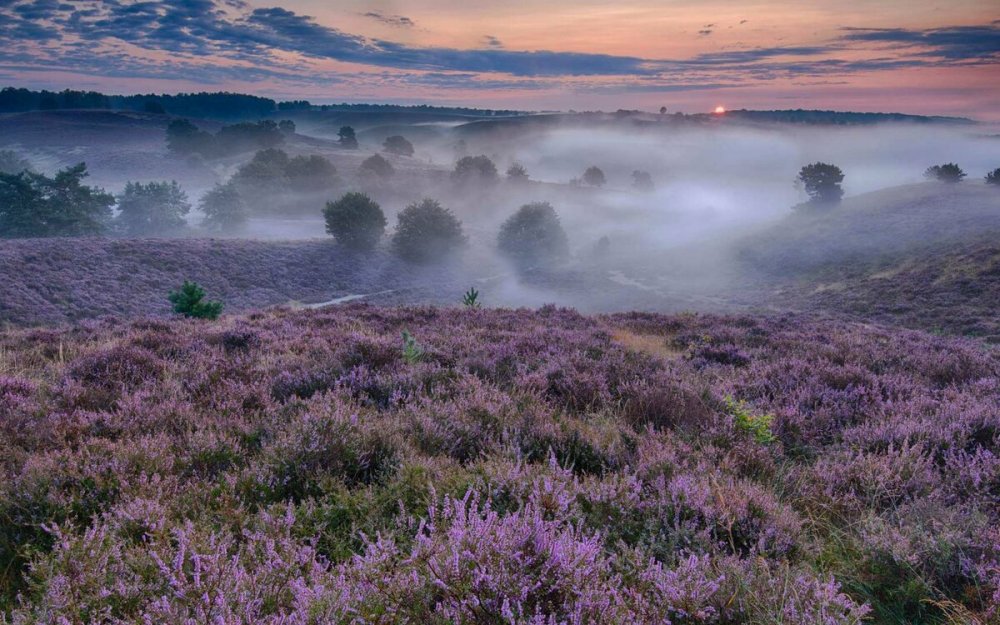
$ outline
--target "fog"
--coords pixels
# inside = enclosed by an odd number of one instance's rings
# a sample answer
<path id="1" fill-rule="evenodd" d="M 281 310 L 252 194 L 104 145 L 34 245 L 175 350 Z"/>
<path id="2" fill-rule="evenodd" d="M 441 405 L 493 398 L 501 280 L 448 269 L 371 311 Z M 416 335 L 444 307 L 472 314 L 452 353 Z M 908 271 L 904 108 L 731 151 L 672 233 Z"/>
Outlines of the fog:
<path id="1" fill-rule="evenodd" d="M 276 201 L 273 211 L 252 216 L 245 228 L 222 236 L 282 240 L 326 238 L 321 213 L 324 203 L 354 189 L 367 193 L 380 203 L 389 222 L 389 235 L 402 208 L 425 197 L 437 199 L 463 222 L 470 246 L 449 265 L 413 270 L 412 276 L 433 290 L 435 280 L 447 281 L 446 302 L 458 284 L 482 284 L 489 305 L 561 303 L 589 310 L 632 308 L 685 308 L 718 303 L 743 278 L 733 253 L 744 235 L 778 230 L 808 196 L 794 182 L 801 166 L 822 160 L 843 169 L 844 206 L 856 206 L 859 195 L 923 182 L 927 166 L 955 161 L 969 174 L 962 187 L 983 187 L 982 176 L 1000 165 L 1000 139 L 980 125 L 902 124 L 824 126 L 803 124 L 749 123 L 715 118 L 678 124 L 648 116 L 637 120 L 607 115 L 597 118 L 561 116 L 467 124 L 450 121 L 358 125 L 359 150 L 342 150 L 331 135 L 338 123 L 302 124 L 282 148 L 290 155 L 319 154 L 334 164 L 338 174 L 330 189 Z M 39 170 L 51 171 L 86 157 L 91 165 L 91 180 L 118 194 L 127 180 L 177 179 L 193 204 L 214 184 L 227 181 L 253 153 L 199 162 L 168 155 L 150 128 L 131 146 L 127 127 L 103 143 L 92 139 L 70 150 L 19 142 L 11 146 L 27 155 Z M 518 271 L 496 253 L 496 235 L 502 223 L 524 203 L 551 202 L 569 239 L 570 259 L 557 266 L 528 272 Z M 384 179 L 365 179 L 357 174 L 362 159 L 380 152 L 382 139 L 397 134 L 409 137 L 417 150 L 412 157 L 388 156 L 396 174 Z M 455 162 L 462 155 L 486 155 L 498 166 L 499 182 L 458 185 L 449 177 Z M 599 188 L 570 183 L 592 165 L 601 168 L 608 182 Z M 519 184 L 504 180 L 504 173 L 513 162 L 525 166 L 531 181 Z M 648 171 L 656 188 L 649 192 L 633 189 L 632 172 Z M 202 215 L 196 208 L 188 217 L 192 235 L 198 236 Z M 610 243 L 599 255 L 594 245 L 605 236 Z M 357 293 L 331 293 L 332 298 L 363 293 L 360 284 Z M 920 190 L 912 201 L 923 202 Z"/>

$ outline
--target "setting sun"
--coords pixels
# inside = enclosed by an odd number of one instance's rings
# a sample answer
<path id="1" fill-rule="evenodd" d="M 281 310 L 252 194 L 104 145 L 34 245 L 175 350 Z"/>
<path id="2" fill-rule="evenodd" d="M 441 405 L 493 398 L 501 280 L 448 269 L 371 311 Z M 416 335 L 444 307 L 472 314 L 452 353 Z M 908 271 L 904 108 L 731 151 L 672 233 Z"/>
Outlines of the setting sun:
<path id="1" fill-rule="evenodd" d="M 719 105 L 714 109 L 714 113 L 717 114 L 724 114 L 726 111 L 725 107 L 721 105 Z"/>

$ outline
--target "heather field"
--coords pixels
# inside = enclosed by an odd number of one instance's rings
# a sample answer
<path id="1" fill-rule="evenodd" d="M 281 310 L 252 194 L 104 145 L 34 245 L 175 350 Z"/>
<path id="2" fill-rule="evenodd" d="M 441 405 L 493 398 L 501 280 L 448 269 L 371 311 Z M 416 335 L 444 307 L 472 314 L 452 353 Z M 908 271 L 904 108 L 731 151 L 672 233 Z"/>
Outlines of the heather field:
<path id="1" fill-rule="evenodd" d="M 105 318 L 62 328 L 7 330 L 0 340 L 0 620 L 12 623 L 711 623 L 723 624 L 996 623 L 1000 615 L 1000 354 L 981 342 L 862 324 L 795 317 L 662 316 L 638 313 L 592 317 L 553 307 L 531 310 L 386 309 L 352 305 L 316 311 L 273 310 L 209 321 Z"/>

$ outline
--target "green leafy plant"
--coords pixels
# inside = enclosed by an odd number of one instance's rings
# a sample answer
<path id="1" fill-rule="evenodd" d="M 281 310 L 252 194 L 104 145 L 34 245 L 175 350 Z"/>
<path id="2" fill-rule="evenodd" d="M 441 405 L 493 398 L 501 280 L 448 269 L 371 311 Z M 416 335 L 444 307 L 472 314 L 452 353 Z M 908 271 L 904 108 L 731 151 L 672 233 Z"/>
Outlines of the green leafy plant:
<path id="1" fill-rule="evenodd" d="M 765 445 L 774 443 L 777 439 L 771 430 L 771 425 L 774 418 L 772 414 L 754 414 L 746 403 L 729 397 L 725 400 L 728 411 L 734 417 L 734 423 L 738 430 L 748 433 L 759 443 Z"/>
<path id="2" fill-rule="evenodd" d="M 468 308 L 473 309 L 478 309 L 482 306 L 478 299 L 479 295 L 479 291 L 472 286 L 463 296 L 463 305 Z"/>
<path id="3" fill-rule="evenodd" d="M 419 362 L 423 359 L 425 352 L 416 339 L 407 329 L 402 332 L 403 348 L 403 359 L 409 364 L 415 364 Z"/>
<path id="4" fill-rule="evenodd" d="M 170 293 L 168 299 L 173 305 L 174 312 L 189 318 L 214 319 L 218 318 L 223 308 L 223 303 L 216 301 L 203 301 L 206 293 L 196 282 L 185 281 L 179 290 Z"/>

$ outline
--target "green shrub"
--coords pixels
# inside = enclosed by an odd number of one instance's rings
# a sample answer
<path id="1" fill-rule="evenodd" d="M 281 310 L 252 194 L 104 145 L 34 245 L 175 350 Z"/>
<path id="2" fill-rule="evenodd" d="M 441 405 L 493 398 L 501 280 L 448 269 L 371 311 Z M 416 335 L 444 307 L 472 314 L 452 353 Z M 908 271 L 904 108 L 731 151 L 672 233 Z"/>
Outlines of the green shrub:
<path id="1" fill-rule="evenodd" d="M 760 444 L 771 444 L 777 440 L 770 428 L 774 418 L 771 414 L 753 414 L 746 403 L 727 397 L 726 402 L 727 409 L 733 417 L 736 428 L 741 431 L 749 434 Z"/>
<path id="2" fill-rule="evenodd" d="M 189 318 L 214 319 L 218 318 L 223 308 L 223 303 L 216 301 L 203 301 L 206 294 L 203 288 L 193 282 L 185 281 L 179 290 L 170 293 L 168 298 L 172 304 L 175 312 Z"/>

